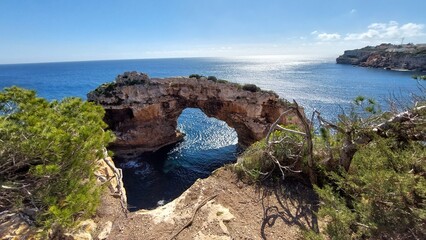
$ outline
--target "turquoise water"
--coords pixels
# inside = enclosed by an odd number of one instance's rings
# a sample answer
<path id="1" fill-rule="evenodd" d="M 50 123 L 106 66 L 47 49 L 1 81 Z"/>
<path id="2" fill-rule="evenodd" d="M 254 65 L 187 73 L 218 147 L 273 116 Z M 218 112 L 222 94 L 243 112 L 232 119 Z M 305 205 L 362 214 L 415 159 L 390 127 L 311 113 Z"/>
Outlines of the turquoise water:
<path id="1" fill-rule="evenodd" d="M 291 56 L 292 57 L 220 59 L 216 58 L 162 59 L 107 61 L 5 65 L 0 65 L 0 89 L 14 85 L 37 90 L 40 96 L 50 99 L 61 99 L 68 96 L 77 96 L 85 98 L 86 94 L 102 83 L 114 80 L 115 76 L 125 71 L 142 71 L 153 77 L 186 76 L 195 73 L 210 75 L 240 83 L 253 83 L 264 89 L 276 91 L 280 96 L 289 100 L 294 99 L 304 106 L 308 114 L 314 109 L 320 110 L 324 116 L 331 118 L 343 109 L 347 109 L 352 99 L 359 95 L 375 98 L 380 103 L 384 104 L 391 95 L 395 95 L 404 101 L 410 101 L 411 93 L 418 92 L 417 83 L 411 78 L 412 72 L 396 72 L 379 69 L 362 68 L 335 64 L 333 60 L 315 60 Z M 224 164 L 235 161 L 238 152 L 236 132 L 223 122 L 208 118 L 199 109 L 186 109 L 179 118 L 179 128 L 187 134 L 183 142 L 152 154 L 147 154 L 141 158 L 124 161 L 117 160 L 117 164 L 123 168 L 125 186 L 128 192 L 129 204 L 133 206 L 132 210 L 142 208 L 151 208 L 165 203 L 177 197 L 199 177 L 207 177 L 211 171 Z"/>

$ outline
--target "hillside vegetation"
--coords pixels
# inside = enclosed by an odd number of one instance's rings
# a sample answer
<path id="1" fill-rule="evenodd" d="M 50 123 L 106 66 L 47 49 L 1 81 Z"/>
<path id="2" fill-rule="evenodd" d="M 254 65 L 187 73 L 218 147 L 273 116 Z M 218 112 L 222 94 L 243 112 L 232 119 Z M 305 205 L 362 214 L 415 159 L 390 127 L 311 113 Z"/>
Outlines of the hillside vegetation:
<path id="1" fill-rule="evenodd" d="M 104 131 L 107 125 L 103 122 L 104 108 L 77 98 L 67 98 L 61 101 L 50 101 L 37 97 L 35 92 L 15 87 L 4 89 L 0 94 L 0 211 L 20 212 L 36 225 L 47 230 L 55 226 L 68 227 L 73 225 L 77 220 L 91 216 L 95 211 L 99 201 L 100 188 L 95 182 L 94 174 L 95 160 L 102 157 L 102 149 L 113 140 L 112 132 Z"/>
<path id="2" fill-rule="evenodd" d="M 244 178 L 261 183 L 293 177 L 309 179 L 319 197 L 317 216 L 322 224 L 318 224 L 311 229 L 306 229 L 305 239 L 426 239 L 426 150 L 425 146 L 426 134 L 426 107 L 424 96 L 417 99 L 416 105 L 399 113 L 395 112 L 381 112 L 374 100 L 359 96 L 354 101 L 351 112 L 339 115 L 337 121 L 330 122 L 323 118 L 319 112 L 314 112 L 310 122 L 304 117 L 305 121 L 310 123 L 304 126 L 273 126 L 271 134 L 266 138 L 248 148 L 239 159 L 234 169 Z"/>

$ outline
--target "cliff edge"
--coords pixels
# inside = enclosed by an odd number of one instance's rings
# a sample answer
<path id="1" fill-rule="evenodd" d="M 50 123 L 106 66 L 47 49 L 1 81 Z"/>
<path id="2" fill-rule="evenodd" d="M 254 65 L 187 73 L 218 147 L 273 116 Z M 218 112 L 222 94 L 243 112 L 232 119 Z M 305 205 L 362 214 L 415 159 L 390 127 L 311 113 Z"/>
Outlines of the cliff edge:
<path id="1" fill-rule="evenodd" d="M 369 46 L 359 49 L 345 51 L 343 55 L 339 56 L 336 60 L 336 64 L 345 64 L 356 65 L 364 67 L 382 68 L 392 70 L 405 70 L 426 72 L 426 44 L 404 44 L 400 45 L 386 44 L 382 44 L 375 47 Z"/>

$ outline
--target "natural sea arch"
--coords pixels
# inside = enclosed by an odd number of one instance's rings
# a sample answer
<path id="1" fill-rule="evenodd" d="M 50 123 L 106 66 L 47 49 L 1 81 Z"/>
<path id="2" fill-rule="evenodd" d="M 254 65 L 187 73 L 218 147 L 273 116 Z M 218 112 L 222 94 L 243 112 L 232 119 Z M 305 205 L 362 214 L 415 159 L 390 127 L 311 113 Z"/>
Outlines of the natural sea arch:
<path id="1" fill-rule="evenodd" d="M 290 104 L 273 92 L 260 90 L 255 88 L 247 88 L 238 84 L 221 81 L 213 81 L 202 79 L 179 77 L 159 79 L 150 79 L 145 73 L 129 72 L 118 76 L 115 82 L 103 85 L 88 94 L 88 100 L 96 102 L 102 105 L 106 112 L 105 120 L 118 138 L 111 147 L 117 151 L 140 152 L 155 151 L 165 146 L 179 141 L 184 136 L 177 130 L 177 119 L 185 108 L 197 108 L 204 112 L 207 116 L 216 118 L 225 122 L 237 132 L 239 144 L 243 146 L 247 146 L 265 137 L 272 123 L 276 121 L 279 116 L 290 108 Z M 292 112 L 279 119 L 280 124 L 297 123 L 298 119 Z"/>
<path id="2" fill-rule="evenodd" d="M 208 117 L 198 109 L 186 108 L 178 118 L 178 129 L 185 134 L 184 140 L 180 142 L 161 149 L 153 153 L 147 153 L 131 158 L 119 159 L 115 159 L 116 164 L 123 170 L 123 177 L 124 185 L 126 189 L 128 202 L 130 211 L 135 211 L 141 209 L 151 209 L 169 202 L 179 196 L 193 184 L 197 179 L 208 177 L 212 171 L 226 164 L 235 162 L 239 149 L 237 145 L 237 135 L 235 131 L 222 121 Z"/>

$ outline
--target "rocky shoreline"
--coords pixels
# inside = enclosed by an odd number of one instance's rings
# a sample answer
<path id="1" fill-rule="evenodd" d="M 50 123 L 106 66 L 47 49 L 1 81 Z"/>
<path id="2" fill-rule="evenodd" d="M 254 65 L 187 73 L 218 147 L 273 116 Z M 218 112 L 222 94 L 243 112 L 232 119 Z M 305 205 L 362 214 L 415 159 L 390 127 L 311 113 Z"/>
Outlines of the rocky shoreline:
<path id="1" fill-rule="evenodd" d="M 399 71 L 409 71 L 426 72 L 426 44 L 404 44 L 400 45 L 386 44 L 382 44 L 377 46 L 368 46 L 360 49 L 350 50 L 346 50 L 343 55 L 339 56 L 336 60 L 336 64 L 347 64 L 365 67 L 380 68 Z"/>

